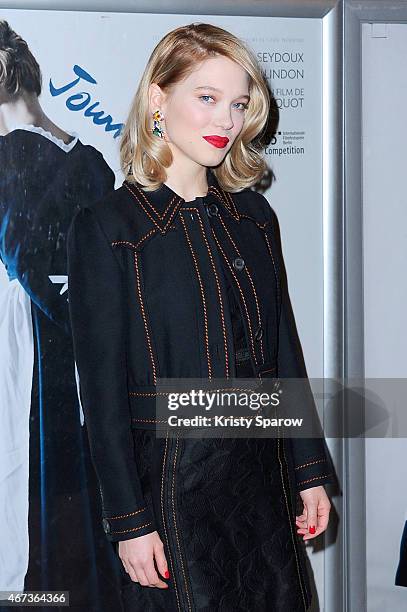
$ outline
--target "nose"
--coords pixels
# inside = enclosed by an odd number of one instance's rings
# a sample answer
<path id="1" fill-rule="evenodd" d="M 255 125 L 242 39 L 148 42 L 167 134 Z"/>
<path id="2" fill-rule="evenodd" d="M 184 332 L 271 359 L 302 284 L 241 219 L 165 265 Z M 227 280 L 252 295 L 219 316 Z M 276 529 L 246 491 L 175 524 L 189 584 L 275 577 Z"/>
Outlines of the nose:
<path id="1" fill-rule="evenodd" d="M 232 129 L 234 125 L 231 113 L 231 110 L 229 106 L 225 106 L 223 107 L 219 106 L 219 112 L 216 118 L 215 123 L 217 127 L 219 127 L 225 131 Z"/>

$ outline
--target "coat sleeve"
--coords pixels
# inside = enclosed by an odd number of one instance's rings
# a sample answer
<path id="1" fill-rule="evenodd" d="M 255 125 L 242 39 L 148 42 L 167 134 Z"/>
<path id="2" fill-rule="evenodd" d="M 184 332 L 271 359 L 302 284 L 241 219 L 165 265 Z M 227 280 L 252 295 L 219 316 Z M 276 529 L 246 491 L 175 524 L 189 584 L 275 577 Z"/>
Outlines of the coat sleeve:
<path id="1" fill-rule="evenodd" d="M 272 207 L 266 201 L 269 212 L 269 226 L 279 277 L 281 307 L 280 312 L 278 342 L 278 377 L 283 380 L 287 378 L 304 379 L 300 386 L 291 385 L 290 390 L 295 389 L 291 397 L 296 397 L 301 404 L 298 412 L 314 425 L 313 431 L 318 431 L 321 437 L 306 438 L 302 437 L 291 437 L 287 440 L 291 446 L 296 482 L 296 486 L 298 491 L 317 486 L 335 482 L 329 458 L 326 450 L 317 410 L 309 382 L 301 345 L 289 294 L 287 277 L 281 243 L 281 239 L 278 218 Z"/>
<path id="2" fill-rule="evenodd" d="M 83 208 L 72 218 L 67 237 L 68 286 L 69 312 L 75 361 L 79 376 L 80 392 L 90 446 L 91 457 L 99 483 L 102 507 L 102 524 L 108 540 L 113 542 L 141 536 L 156 530 L 152 509 L 145 502 L 135 460 L 127 382 L 126 337 L 126 318 L 124 272 L 122 264 L 111 246 L 94 211 L 89 208 Z"/>

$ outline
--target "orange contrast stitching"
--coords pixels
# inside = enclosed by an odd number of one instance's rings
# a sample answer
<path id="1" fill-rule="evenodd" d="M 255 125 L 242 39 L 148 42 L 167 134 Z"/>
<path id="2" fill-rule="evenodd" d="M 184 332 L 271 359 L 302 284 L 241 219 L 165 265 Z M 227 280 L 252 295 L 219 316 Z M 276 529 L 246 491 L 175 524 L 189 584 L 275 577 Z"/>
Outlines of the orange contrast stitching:
<path id="1" fill-rule="evenodd" d="M 133 421 L 142 422 L 163 422 L 167 423 L 168 421 L 165 419 L 144 419 L 133 417 L 131 417 L 132 422 Z"/>
<path id="2" fill-rule="evenodd" d="M 217 187 L 211 185 L 209 189 L 208 188 L 208 193 L 212 193 L 218 197 L 222 202 L 228 211 L 231 213 L 234 218 L 239 219 L 239 214 L 236 208 L 234 201 L 229 192 L 222 189 L 219 190 Z M 230 205 L 228 204 L 227 199 L 229 198 Z"/>
<path id="3" fill-rule="evenodd" d="M 160 226 L 152 216 L 131 188 L 125 183 L 124 184 L 125 186 L 131 194 L 137 201 L 143 210 L 153 223 L 159 229 L 161 233 L 165 233 L 167 227 L 171 222 L 176 212 L 180 206 L 182 202 L 180 198 L 178 203 L 174 207 L 172 212 L 169 218 L 162 229 Z M 156 215 L 158 213 L 155 211 Z M 160 218 L 161 221 L 161 217 Z"/>
<path id="4" fill-rule="evenodd" d="M 182 213 L 180 216 L 185 233 L 188 244 L 190 248 L 194 263 L 200 287 L 202 299 L 204 315 L 205 335 L 206 350 L 208 365 L 208 375 L 209 381 L 212 377 L 212 370 L 210 357 L 209 346 L 208 324 L 206 304 L 203 286 L 201 277 L 198 265 L 188 233 L 183 215 Z"/>
<path id="5" fill-rule="evenodd" d="M 153 523 L 149 522 L 141 526 L 125 530 L 117 531 L 110 531 L 110 533 L 115 534 L 122 534 L 131 532 L 139 530 Z"/>
<path id="6" fill-rule="evenodd" d="M 250 281 L 255 299 L 259 326 L 263 325 L 262 324 L 259 305 L 258 301 L 257 294 L 252 277 L 246 265 L 244 268 L 247 274 Z M 240 258 L 241 254 L 224 222 L 224 221 L 220 216 L 220 220 L 231 242 Z M 263 340 L 261 337 L 260 342 L 260 346 L 263 364 L 264 363 Z"/>
<path id="7" fill-rule="evenodd" d="M 236 218 L 239 219 L 240 215 L 236 207 L 235 202 L 230 192 L 221 190 L 226 194 L 226 196 L 229 200 L 231 204 L 231 206 L 234 211 Z"/>
<path id="8" fill-rule="evenodd" d="M 115 242 L 111 242 L 111 246 L 115 246 L 120 244 L 124 244 L 129 246 L 133 248 L 136 248 L 136 245 L 134 243 L 127 241 L 113 241 Z"/>
<path id="9" fill-rule="evenodd" d="M 326 459 L 320 459 L 311 462 L 300 465 L 295 467 L 295 471 L 296 470 L 312 465 L 323 462 L 326 462 Z"/>
<path id="10" fill-rule="evenodd" d="M 253 356 L 256 366 L 258 365 L 254 347 L 253 337 L 252 332 L 251 323 L 244 295 L 241 288 L 238 280 L 233 270 L 230 265 L 228 260 L 212 228 L 212 232 L 220 250 L 234 278 L 238 286 L 244 305 L 249 328 L 251 345 L 252 345 Z"/>
<path id="11" fill-rule="evenodd" d="M 145 397 L 161 395 L 166 395 L 171 392 L 129 392 L 129 395 L 145 396 Z"/>
<path id="12" fill-rule="evenodd" d="M 210 249 L 204 229 L 200 212 L 198 209 L 198 214 L 201 231 L 206 245 L 211 262 L 216 282 L 219 300 L 219 304 L 221 313 L 222 326 L 224 343 L 225 358 L 226 378 L 229 378 L 229 372 L 228 351 L 227 344 L 226 331 L 224 317 L 223 303 L 221 293 L 219 280 L 214 262 L 212 253 Z"/>
<path id="13" fill-rule="evenodd" d="M 271 372 L 276 370 L 276 367 L 272 367 L 274 368 L 267 369 L 260 372 L 262 374 L 266 373 L 267 372 Z"/>
<path id="14" fill-rule="evenodd" d="M 306 480 L 301 481 L 297 483 L 298 486 L 312 481 L 321 479 L 332 475 L 332 473 L 328 473 L 323 475 L 314 477 Z"/>
<path id="15" fill-rule="evenodd" d="M 280 453 L 280 426 L 278 425 L 277 449 L 278 459 L 280 467 L 280 476 L 283 489 L 289 524 L 292 542 L 296 561 L 297 572 L 302 596 L 304 605 L 305 612 L 307 609 L 303 586 L 302 581 L 302 574 L 300 568 L 294 536 L 289 506 L 287 494 L 284 482 L 283 469 Z M 281 446 L 283 453 L 285 462 L 286 460 L 284 448 L 284 443 Z"/>
<path id="16" fill-rule="evenodd" d="M 227 202 L 226 203 L 225 193 L 223 190 L 221 191 L 215 186 L 211 185 L 208 189 L 208 194 L 211 193 L 220 199 L 221 201 L 229 212 L 232 213 L 232 212 Z"/>
<path id="17" fill-rule="evenodd" d="M 140 194 L 148 205 L 161 221 L 163 220 L 163 219 L 166 215 L 169 209 L 173 204 L 174 202 L 179 196 L 175 195 L 173 197 L 162 214 L 161 214 L 153 207 L 151 203 L 145 195 L 145 193 L 136 186 L 135 187 Z"/>
<path id="18" fill-rule="evenodd" d="M 155 422 L 153 423 L 163 422 L 167 423 L 169 421 L 165 419 L 143 419 L 134 417 L 130 417 L 132 421 L 143 422 Z M 235 418 L 240 418 L 240 416 L 248 417 L 252 417 L 255 412 L 257 411 L 261 412 L 262 411 L 262 407 L 261 406 L 255 410 L 252 414 L 244 415 L 239 415 Z M 205 418 L 209 420 L 217 418 L 216 416 L 212 417 L 208 416 Z M 230 416 L 235 416 L 233 415 L 227 415 Z"/>
<path id="19" fill-rule="evenodd" d="M 269 252 L 270 255 L 272 259 L 275 277 L 276 278 L 277 298 L 278 301 L 279 299 L 279 280 L 275 262 L 267 233 L 265 232 L 264 234 Z"/>
<path id="20" fill-rule="evenodd" d="M 176 460 L 178 449 L 178 444 L 179 440 L 177 435 L 176 442 L 176 448 L 174 456 L 173 467 L 172 492 L 172 497 L 173 517 L 178 547 L 181 564 L 182 571 L 184 579 L 186 593 L 188 601 L 188 609 L 191 610 L 191 605 L 187 583 L 181 551 L 176 520 L 174 498 L 175 474 L 175 470 Z"/>
<path id="21" fill-rule="evenodd" d="M 167 544 L 167 547 L 170 559 L 172 574 L 174 581 L 175 592 L 177 600 L 177 604 L 178 610 L 181 610 L 178 593 L 177 581 L 176 580 L 176 575 L 174 567 L 170 548 L 168 538 L 167 531 L 165 523 L 165 517 L 163 501 L 164 477 L 164 470 L 167 452 L 168 442 L 168 430 L 167 428 L 165 446 L 163 456 L 162 470 L 161 485 L 161 495 L 160 493 L 161 506 L 162 520 L 164 529 L 164 533 Z"/>
<path id="22" fill-rule="evenodd" d="M 158 231 L 154 228 L 153 228 L 135 244 L 131 242 L 127 241 L 115 241 L 111 243 L 112 246 L 121 245 L 119 244 L 124 244 L 129 246 L 136 250 L 142 242 L 146 240 L 149 236 L 150 234 L 155 233 Z"/>
<path id="23" fill-rule="evenodd" d="M 146 335 L 149 349 L 150 357 L 152 365 L 153 373 L 154 384 L 156 384 L 156 368 L 152 349 L 150 337 L 148 329 L 146 316 L 142 299 L 140 284 L 139 272 L 138 267 L 137 253 L 135 250 L 134 254 L 135 270 L 136 270 L 137 284 L 138 293 L 142 314 Z"/>
<path id="24" fill-rule="evenodd" d="M 108 517 L 109 520 L 113 520 L 125 518 L 127 517 L 136 515 L 145 510 L 146 510 L 146 507 L 143 508 L 134 512 L 123 515 L 112 517 Z"/>
<path id="25" fill-rule="evenodd" d="M 260 223 L 258 220 L 251 216 L 243 213 L 240 213 L 240 217 L 242 218 L 246 218 L 254 222 L 258 227 L 264 231 L 266 227 L 269 223 L 269 221 L 267 221 L 264 223 Z"/>
<path id="26" fill-rule="evenodd" d="M 168 391 L 170 392 L 130 392 L 128 393 L 129 395 L 146 396 L 167 395 L 173 391 Z M 249 391 L 252 389 L 248 388 L 247 388 L 225 387 L 227 388 L 221 388 L 211 389 L 211 391 Z"/>
<path id="27" fill-rule="evenodd" d="M 162 231 L 158 223 L 156 222 L 148 211 L 130 187 L 125 183 L 124 184 L 124 185 L 128 190 L 131 194 L 137 201 L 140 205 L 141 207 L 150 219 L 156 226 L 161 231 Z"/>
<path id="28" fill-rule="evenodd" d="M 155 233 L 156 233 L 157 229 L 156 231 L 153 227 L 147 234 L 138 241 L 136 245 L 136 249 L 138 248 L 140 244 L 146 240 L 149 236 L 150 234 Z"/>

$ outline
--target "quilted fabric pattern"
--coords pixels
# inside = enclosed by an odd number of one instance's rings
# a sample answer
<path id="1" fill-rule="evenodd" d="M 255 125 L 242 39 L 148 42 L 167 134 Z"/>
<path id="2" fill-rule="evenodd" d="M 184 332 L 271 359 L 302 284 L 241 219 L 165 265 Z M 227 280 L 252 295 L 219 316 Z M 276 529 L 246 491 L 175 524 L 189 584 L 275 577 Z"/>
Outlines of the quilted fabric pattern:
<path id="1" fill-rule="evenodd" d="M 169 579 L 170 588 L 166 591 L 133 583 L 126 573 L 122 570 L 123 602 L 126 610 L 160 611 L 197 610 L 201 612 L 234 612 L 241 611 L 304 612 L 306 608 L 298 574 L 305 571 L 302 556 L 298 560 L 293 544 L 277 453 L 277 439 L 226 439 L 179 439 L 176 464 L 175 489 L 177 528 L 187 582 L 189 607 L 179 607 L 174 592 L 174 582 Z M 166 542 L 161 520 L 159 481 L 157 470 L 162 462 L 165 441 L 156 439 L 154 430 L 134 430 L 137 447 L 137 463 L 146 498 L 152 501 L 161 539 Z M 172 508 L 167 506 L 165 512 L 171 526 Z M 180 571 L 177 582 L 179 588 L 185 588 Z M 171 550 L 172 557 L 177 557 L 177 550 Z M 165 545 L 165 553 L 169 562 L 168 549 Z"/>

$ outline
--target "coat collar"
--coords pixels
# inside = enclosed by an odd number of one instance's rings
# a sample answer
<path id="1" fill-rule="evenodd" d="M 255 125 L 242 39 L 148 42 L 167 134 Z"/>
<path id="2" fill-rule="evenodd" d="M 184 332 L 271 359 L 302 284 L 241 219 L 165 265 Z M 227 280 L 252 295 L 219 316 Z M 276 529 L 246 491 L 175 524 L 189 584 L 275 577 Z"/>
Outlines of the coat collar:
<path id="1" fill-rule="evenodd" d="M 135 183 L 124 180 L 123 185 L 137 201 L 145 213 L 159 230 L 163 235 L 167 231 L 185 200 L 173 191 L 170 187 L 163 183 L 157 191 L 149 192 L 142 191 L 142 186 L 136 182 Z M 214 173 L 208 167 L 207 172 L 208 191 L 205 197 L 205 203 L 209 204 L 213 203 L 220 204 L 226 215 L 229 215 L 240 222 L 240 216 L 231 193 L 226 191 L 221 188 Z"/>

